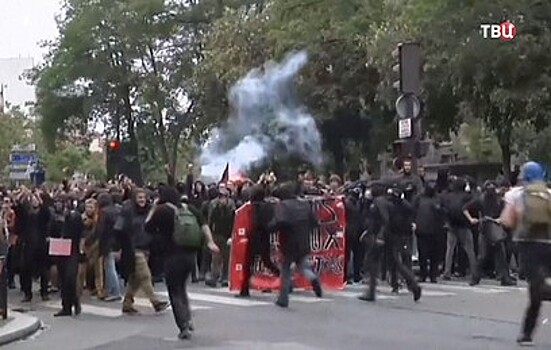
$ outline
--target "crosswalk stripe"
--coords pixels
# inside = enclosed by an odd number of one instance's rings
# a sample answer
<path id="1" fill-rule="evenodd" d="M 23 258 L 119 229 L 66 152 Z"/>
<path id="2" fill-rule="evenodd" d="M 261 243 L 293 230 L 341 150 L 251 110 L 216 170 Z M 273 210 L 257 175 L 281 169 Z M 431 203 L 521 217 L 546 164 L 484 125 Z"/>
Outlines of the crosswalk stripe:
<path id="1" fill-rule="evenodd" d="M 522 290 L 522 288 L 514 287 L 505 287 L 497 286 L 485 287 L 473 286 L 454 284 L 422 284 L 421 286 L 426 290 L 438 291 L 447 290 L 466 291 L 481 294 L 491 294 L 512 292 Z M 366 288 L 366 286 L 358 285 L 353 285 L 345 287 L 348 290 L 358 290 Z"/>
<path id="2" fill-rule="evenodd" d="M 120 317 L 122 314 L 120 309 L 115 309 L 107 307 L 103 307 L 87 304 L 82 304 L 82 313 L 95 315 L 103 317 L 112 318 Z M 54 309 L 60 309 L 61 306 L 59 300 L 58 302 L 52 301 L 43 305 L 46 307 Z"/>
<path id="3" fill-rule="evenodd" d="M 431 285 L 431 289 L 438 289 L 459 290 L 470 291 L 470 292 L 482 294 L 490 294 L 503 293 L 507 292 L 514 291 L 514 289 L 494 288 L 495 287 L 489 288 L 470 286 L 457 285 L 447 284 L 434 284 L 436 285 Z"/>
<path id="4" fill-rule="evenodd" d="M 120 303 L 113 303 L 118 306 L 117 308 L 102 306 L 95 305 L 83 303 L 82 306 L 82 314 L 88 314 L 102 317 L 113 318 L 121 317 L 123 315 L 121 309 Z M 135 298 L 134 305 L 141 307 L 147 307 L 151 308 L 151 304 L 149 300 L 144 298 Z M 51 301 L 41 305 L 45 307 L 52 309 L 61 309 L 61 301 Z M 192 311 L 213 309 L 211 307 L 199 305 L 191 305 L 191 309 Z"/>
<path id="5" fill-rule="evenodd" d="M 330 294 L 330 295 L 334 297 L 338 297 L 341 296 L 341 297 L 357 299 L 358 297 L 362 295 L 362 293 L 360 292 L 356 292 L 341 291 L 337 292 L 334 292 Z M 397 299 L 400 297 L 393 295 L 391 295 L 377 294 L 377 299 L 384 300 L 390 300 Z"/>
<path id="6" fill-rule="evenodd" d="M 313 295 L 311 296 L 307 296 L 291 294 L 290 296 L 290 300 L 294 302 L 308 303 L 312 303 L 327 302 L 332 301 L 332 299 L 325 298 L 318 298 Z"/>
<path id="7" fill-rule="evenodd" d="M 263 302 L 254 300 L 240 299 L 233 297 L 223 297 L 206 293 L 200 293 L 188 292 L 189 298 L 193 301 L 207 302 L 235 306 L 240 306 L 247 307 L 256 306 L 269 305 L 272 303 Z M 157 293 L 163 295 L 168 296 L 168 292 Z"/>
<path id="8" fill-rule="evenodd" d="M 151 303 L 148 299 L 144 298 L 135 298 L 134 300 L 134 304 L 135 306 L 151 308 L 152 307 Z M 207 310 L 212 309 L 212 307 L 200 305 L 190 305 L 192 311 L 203 310 Z"/>

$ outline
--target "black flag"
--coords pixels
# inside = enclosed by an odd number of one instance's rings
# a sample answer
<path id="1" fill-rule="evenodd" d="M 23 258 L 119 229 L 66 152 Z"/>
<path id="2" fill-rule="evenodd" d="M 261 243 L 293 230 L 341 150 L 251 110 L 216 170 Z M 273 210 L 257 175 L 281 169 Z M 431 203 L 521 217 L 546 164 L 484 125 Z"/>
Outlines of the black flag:
<path id="1" fill-rule="evenodd" d="M 227 163 L 227 164 L 221 178 L 220 183 L 227 183 L 229 180 L 229 163 Z"/>

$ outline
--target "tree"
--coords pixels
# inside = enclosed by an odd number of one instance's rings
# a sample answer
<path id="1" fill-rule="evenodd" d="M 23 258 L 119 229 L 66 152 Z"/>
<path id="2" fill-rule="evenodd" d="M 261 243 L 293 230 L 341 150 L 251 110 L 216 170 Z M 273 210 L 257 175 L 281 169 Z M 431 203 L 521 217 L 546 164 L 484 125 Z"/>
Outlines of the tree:
<path id="1" fill-rule="evenodd" d="M 260 66 L 269 59 L 279 59 L 290 51 L 306 49 L 310 57 L 310 61 L 298 80 L 300 98 L 318 119 L 318 123 L 325 140 L 326 149 L 332 153 L 337 171 L 343 172 L 346 163 L 351 161 L 346 150 L 350 140 L 364 155 L 369 152 L 375 156 L 390 141 L 374 142 L 370 132 L 372 126 L 384 127 L 392 121 L 387 106 L 380 104 L 376 97 L 380 78 L 378 69 L 368 65 L 362 38 L 371 32 L 371 22 L 378 21 L 378 16 L 382 10 L 377 1 L 339 1 L 283 0 L 273 2 L 259 11 L 257 8 L 228 11 L 215 25 L 207 37 L 207 53 L 203 62 L 204 77 L 215 77 L 222 81 L 222 86 L 214 84 L 209 79 L 205 85 L 211 84 L 219 96 L 221 90 L 225 90 L 252 68 Z M 227 112 L 227 101 L 223 101 L 221 111 L 225 107 Z"/>
<path id="2" fill-rule="evenodd" d="M 26 115 L 18 108 L 12 108 L 5 113 L 0 113 L 0 169 L 5 170 L 9 163 L 9 156 L 13 146 L 17 145 L 26 146 L 30 143 L 33 143 L 32 126 L 32 121 L 26 117 Z"/>
<path id="3" fill-rule="evenodd" d="M 201 27 L 210 20 L 207 15 L 211 8 L 207 6 L 209 2 L 149 0 L 130 1 L 124 0 L 71 0 L 64 3 L 63 14 L 59 22 L 60 34 L 55 42 L 49 43 L 50 51 L 45 65 L 34 71 L 30 77 L 37 84 L 38 111 L 42 116 L 42 127 L 50 148 L 67 133 L 68 125 L 85 133 L 96 123 L 100 122 L 105 126 L 108 137 L 120 139 L 127 142 L 130 156 L 137 157 L 144 148 L 139 146 L 141 142 L 153 147 L 154 159 L 169 165 L 171 172 L 175 172 L 182 135 L 190 139 L 197 117 L 192 88 L 195 84 L 191 78 L 201 54 L 201 46 L 198 37 Z"/>
<path id="4" fill-rule="evenodd" d="M 454 115 L 457 124 L 466 118 L 472 117 L 480 119 L 493 133 L 497 139 L 501 150 L 504 172 L 509 172 L 515 142 L 513 130 L 521 124 L 527 123 L 539 129 L 545 126 L 549 120 L 549 107 L 551 96 L 548 89 L 551 74 L 551 61 L 547 53 L 551 48 L 551 33 L 548 26 L 551 15 L 551 6 L 548 2 L 536 1 L 513 1 L 499 0 L 480 2 L 431 1 L 419 1 L 422 4 L 434 4 L 432 8 L 426 7 L 422 13 L 429 14 L 431 20 L 418 21 L 421 35 L 428 47 L 429 60 L 435 68 L 439 65 L 446 68 L 439 70 L 432 87 L 428 92 L 428 96 L 438 96 L 436 89 L 446 86 L 453 87 L 450 105 L 446 108 L 449 115 Z M 519 27 L 517 38 L 510 42 L 484 39 L 479 32 L 480 23 L 500 23 L 508 19 Z"/>

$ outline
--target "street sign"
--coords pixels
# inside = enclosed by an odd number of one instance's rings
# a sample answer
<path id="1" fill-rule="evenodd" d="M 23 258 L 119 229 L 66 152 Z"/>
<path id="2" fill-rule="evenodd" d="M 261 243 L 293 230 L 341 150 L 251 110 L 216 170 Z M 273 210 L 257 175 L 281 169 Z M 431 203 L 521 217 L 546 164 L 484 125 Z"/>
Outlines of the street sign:
<path id="1" fill-rule="evenodd" d="M 30 175 L 29 173 L 25 171 L 21 172 L 15 172 L 11 171 L 9 175 L 9 179 L 13 181 L 26 181 L 30 180 Z"/>
<path id="2" fill-rule="evenodd" d="M 23 165 L 27 166 L 28 164 L 36 162 L 37 158 L 37 154 L 29 153 L 21 153 L 17 152 L 19 153 L 11 153 L 10 156 L 10 164 L 15 165 Z"/>
<path id="3" fill-rule="evenodd" d="M 397 113 L 401 119 L 416 118 L 419 116 L 421 109 L 421 105 L 418 97 L 413 94 L 404 94 L 399 96 L 397 100 L 395 105 Z"/>
<path id="4" fill-rule="evenodd" d="M 400 119 L 398 125 L 398 137 L 401 139 L 408 138 L 412 136 L 412 125 L 411 118 L 407 119 Z"/>

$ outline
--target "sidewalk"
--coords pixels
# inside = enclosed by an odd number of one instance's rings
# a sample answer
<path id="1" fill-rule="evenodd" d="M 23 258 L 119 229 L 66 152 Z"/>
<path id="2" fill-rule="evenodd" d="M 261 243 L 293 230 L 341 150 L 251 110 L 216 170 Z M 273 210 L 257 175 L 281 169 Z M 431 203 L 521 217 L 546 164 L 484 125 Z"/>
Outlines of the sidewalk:
<path id="1" fill-rule="evenodd" d="M 28 337 L 40 329 L 41 323 L 39 319 L 30 315 L 10 310 L 8 314 L 8 320 L 0 320 L 0 347 L 12 342 Z"/>

